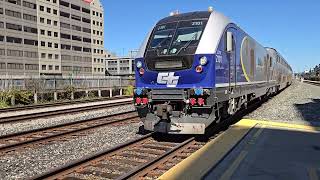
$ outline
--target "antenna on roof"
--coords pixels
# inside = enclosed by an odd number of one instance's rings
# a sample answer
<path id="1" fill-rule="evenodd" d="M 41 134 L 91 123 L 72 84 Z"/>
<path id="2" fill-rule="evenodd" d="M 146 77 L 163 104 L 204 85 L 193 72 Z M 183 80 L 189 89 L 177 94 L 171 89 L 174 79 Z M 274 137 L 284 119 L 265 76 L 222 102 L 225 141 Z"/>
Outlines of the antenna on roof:
<path id="1" fill-rule="evenodd" d="M 214 10 L 212 6 L 209 6 L 208 8 L 208 12 L 213 12 Z"/>
<path id="2" fill-rule="evenodd" d="M 176 10 L 172 12 L 171 11 L 170 16 L 180 15 L 178 14 L 180 14 L 179 10 Z"/>

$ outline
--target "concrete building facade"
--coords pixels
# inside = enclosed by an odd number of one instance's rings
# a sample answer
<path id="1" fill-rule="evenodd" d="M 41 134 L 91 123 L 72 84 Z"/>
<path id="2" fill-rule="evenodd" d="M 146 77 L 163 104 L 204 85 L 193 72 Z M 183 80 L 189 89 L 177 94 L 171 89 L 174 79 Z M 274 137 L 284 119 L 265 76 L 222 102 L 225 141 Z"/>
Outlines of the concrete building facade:
<path id="1" fill-rule="evenodd" d="M 0 75 L 38 75 L 86 76 L 96 75 L 101 76 L 105 75 L 104 62 L 100 60 L 104 58 L 103 49 L 104 43 L 103 38 L 104 34 L 104 11 L 100 0 L 0 0 Z"/>
<path id="2" fill-rule="evenodd" d="M 111 53 L 106 53 L 105 55 L 105 59 L 106 75 L 119 76 L 133 76 L 135 73 L 134 58 L 136 55 L 138 51 L 137 50 L 133 50 L 131 51 L 130 51 L 128 56 L 123 56 L 121 57 Z"/>

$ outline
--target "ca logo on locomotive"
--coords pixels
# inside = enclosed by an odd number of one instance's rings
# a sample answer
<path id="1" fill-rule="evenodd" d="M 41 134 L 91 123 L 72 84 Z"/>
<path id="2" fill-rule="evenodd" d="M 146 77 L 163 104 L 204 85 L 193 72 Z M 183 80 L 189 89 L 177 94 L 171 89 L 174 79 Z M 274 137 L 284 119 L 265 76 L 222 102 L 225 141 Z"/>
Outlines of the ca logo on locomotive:
<path id="1" fill-rule="evenodd" d="M 178 83 L 179 79 L 179 76 L 174 76 L 175 73 L 173 72 L 170 72 L 166 73 L 158 73 L 157 82 L 159 84 L 166 84 L 168 88 L 169 87 L 176 87 Z"/>

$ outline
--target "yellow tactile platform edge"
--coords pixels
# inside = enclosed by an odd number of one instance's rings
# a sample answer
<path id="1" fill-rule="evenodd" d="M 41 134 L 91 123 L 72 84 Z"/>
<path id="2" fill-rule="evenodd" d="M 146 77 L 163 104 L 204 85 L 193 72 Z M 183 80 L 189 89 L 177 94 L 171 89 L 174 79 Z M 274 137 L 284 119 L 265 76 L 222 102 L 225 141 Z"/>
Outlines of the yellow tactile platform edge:
<path id="1" fill-rule="evenodd" d="M 320 132 L 320 127 L 315 127 L 313 126 L 274 122 L 253 120 L 247 119 L 243 119 L 231 127 L 226 131 L 222 134 L 210 142 L 193 154 L 172 168 L 160 177 L 157 179 L 166 180 L 191 179 L 200 179 L 215 165 L 244 137 L 250 130 L 252 128 L 259 124 L 264 126 L 288 128 L 293 129 L 307 131 Z"/>

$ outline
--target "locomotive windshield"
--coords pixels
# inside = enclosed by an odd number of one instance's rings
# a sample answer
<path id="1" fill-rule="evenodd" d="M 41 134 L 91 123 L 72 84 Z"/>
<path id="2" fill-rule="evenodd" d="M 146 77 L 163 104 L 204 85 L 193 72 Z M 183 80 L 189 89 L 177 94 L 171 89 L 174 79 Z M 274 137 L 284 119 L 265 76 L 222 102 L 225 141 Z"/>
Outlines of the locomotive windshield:
<path id="1" fill-rule="evenodd" d="M 153 32 L 149 41 L 148 47 L 145 54 L 145 61 L 147 66 L 149 70 L 160 71 L 175 70 L 190 69 L 193 63 L 193 58 L 202 35 L 207 23 L 207 18 L 204 19 L 200 19 L 186 20 L 177 21 L 174 19 L 173 21 L 169 22 L 162 23 L 156 26 Z"/>
<path id="2" fill-rule="evenodd" d="M 172 23 L 164 24 L 156 26 L 149 45 L 149 50 L 156 50 L 158 55 L 177 55 L 181 53 L 181 51 L 186 49 L 192 46 L 197 46 L 206 24 L 206 20 L 192 20 L 190 21 L 183 21 Z"/>

